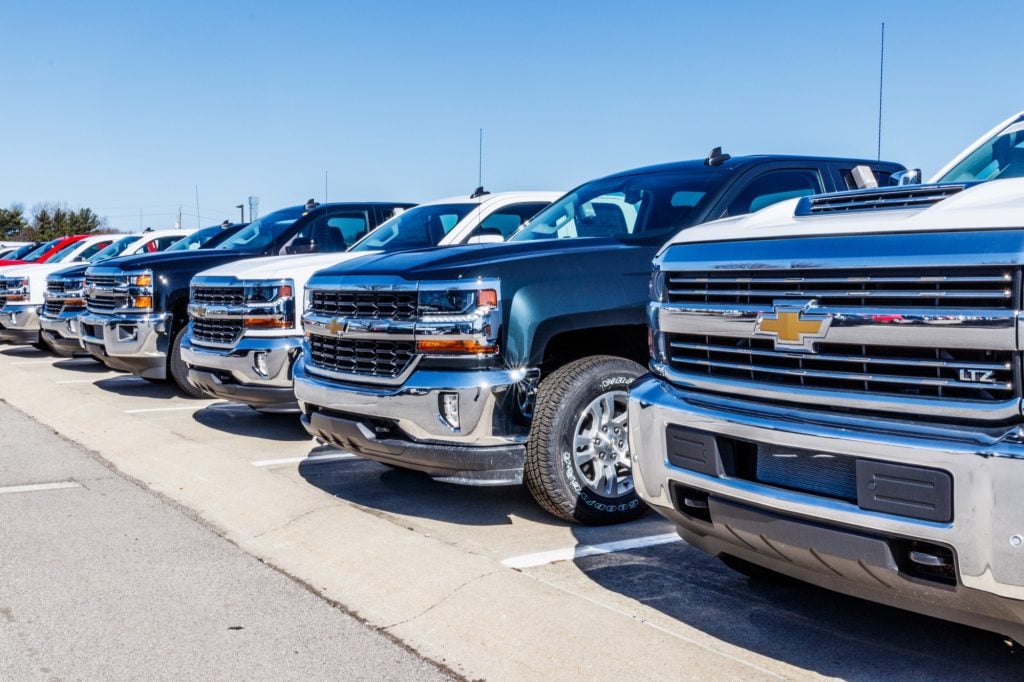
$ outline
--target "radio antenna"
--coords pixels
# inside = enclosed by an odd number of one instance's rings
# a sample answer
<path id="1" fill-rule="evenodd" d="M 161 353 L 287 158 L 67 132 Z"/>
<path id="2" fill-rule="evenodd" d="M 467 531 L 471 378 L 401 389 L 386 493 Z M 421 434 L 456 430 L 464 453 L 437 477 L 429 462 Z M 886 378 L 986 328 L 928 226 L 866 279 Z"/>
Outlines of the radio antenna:
<path id="1" fill-rule="evenodd" d="M 481 127 L 479 130 L 478 155 L 478 186 L 483 187 L 482 178 L 482 160 L 483 156 L 482 152 L 483 136 L 483 130 Z"/>
<path id="2" fill-rule="evenodd" d="M 877 160 L 880 161 L 881 153 L 882 129 L 883 95 L 885 52 L 885 23 L 882 21 L 881 28 L 880 70 L 879 81 L 879 100 L 878 115 Z"/>

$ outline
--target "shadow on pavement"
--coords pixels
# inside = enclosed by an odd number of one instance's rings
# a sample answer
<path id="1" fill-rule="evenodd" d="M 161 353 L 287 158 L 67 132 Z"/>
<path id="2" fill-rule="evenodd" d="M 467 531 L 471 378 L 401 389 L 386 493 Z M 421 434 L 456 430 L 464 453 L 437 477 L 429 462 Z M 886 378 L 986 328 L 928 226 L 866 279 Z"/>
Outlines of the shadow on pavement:
<path id="1" fill-rule="evenodd" d="M 229 406 L 221 406 L 199 410 L 192 415 L 193 419 L 204 426 L 230 434 L 282 442 L 292 442 L 309 441 L 311 437 L 302 426 L 297 414 L 262 414 L 244 405 L 238 404 Z"/>
<path id="2" fill-rule="evenodd" d="M 607 590 L 621 594 L 726 643 L 821 675 L 852 680 L 966 678 L 983 679 L 1021 677 L 1024 658 L 999 635 L 899 610 L 796 582 L 775 582 L 762 579 L 748 579 L 700 551 L 680 542 L 627 552 L 577 559 L 576 566 L 589 578 Z M 577 534 L 580 544 L 587 543 Z"/>
<path id="3" fill-rule="evenodd" d="M 90 357 L 63 358 L 54 362 L 53 366 L 62 369 L 79 372 L 94 374 L 105 374 L 113 371 L 101 362 Z M 121 376 L 129 376 L 126 372 Z"/>
<path id="4" fill-rule="evenodd" d="M 43 359 L 52 357 L 56 357 L 49 353 L 37 349 L 31 346 L 23 345 L 17 345 L 15 346 L 7 346 L 0 350 L 0 354 L 14 358 L 25 359 Z"/>
<path id="5" fill-rule="evenodd" d="M 306 461 L 299 464 L 299 473 L 307 482 L 334 496 L 369 508 L 396 514 L 437 520 L 450 523 L 479 526 L 504 525 L 512 523 L 510 516 L 546 523 L 562 523 L 543 512 L 535 503 L 525 486 L 469 487 L 438 482 L 419 472 L 397 469 L 366 459 L 347 459 L 327 462 Z M 339 451 L 329 447 L 313 449 L 310 455 L 327 454 Z"/>
<path id="6" fill-rule="evenodd" d="M 94 385 L 102 390 L 127 397 L 140 397 L 149 399 L 164 400 L 183 397 L 172 382 L 150 382 L 142 379 L 134 380 L 125 380 L 132 376 L 124 373 L 124 375 L 97 380 Z"/>

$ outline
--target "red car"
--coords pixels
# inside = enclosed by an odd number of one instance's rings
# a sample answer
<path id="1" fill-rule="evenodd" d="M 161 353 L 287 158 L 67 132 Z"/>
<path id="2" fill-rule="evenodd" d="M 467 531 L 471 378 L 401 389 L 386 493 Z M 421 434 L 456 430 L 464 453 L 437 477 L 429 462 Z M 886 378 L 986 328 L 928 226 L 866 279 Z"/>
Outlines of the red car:
<path id="1" fill-rule="evenodd" d="M 73 235 L 59 238 L 41 245 L 37 248 L 27 254 L 21 260 L 0 260 L 0 266 L 16 265 L 28 263 L 44 263 L 51 257 L 69 245 L 86 238 L 91 235 Z"/>

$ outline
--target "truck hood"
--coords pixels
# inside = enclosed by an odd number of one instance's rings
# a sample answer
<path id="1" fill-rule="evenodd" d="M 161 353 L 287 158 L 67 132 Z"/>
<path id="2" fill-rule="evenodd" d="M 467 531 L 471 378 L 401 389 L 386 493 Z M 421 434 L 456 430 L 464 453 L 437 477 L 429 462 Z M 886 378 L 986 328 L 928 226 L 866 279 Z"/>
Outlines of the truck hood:
<path id="1" fill-rule="evenodd" d="M 490 274 L 489 270 L 497 265 L 511 266 L 519 262 L 525 268 L 533 268 L 542 262 L 548 262 L 547 267 L 562 271 L 581 268 L 583 259 L 589 260 L 604 254 L 619 252 L 632 252 L 642 248 L 653 253 L 653 247 L 628 245 L 613 238 L 560 239 L 438 247 L 380 255 L 340 264 L 317 273 L 317 277 L 345 276 L 398 276 L 410 280 L 428 280 L 435 279 L 454 280 Z"/>
<path id="2" fill-rule="evenodd" d="M 235 250 L 210 249 L 206 250 L 201 249 L 194 251 L 170 252 L 122 257 L 112 259 L 96 264 L 92 267 L 118 269 L 125 271 L 134 271 L 146 269 L 175 268 L 192 268 L 199 270 L 238 260 L 251 258 L 257 255 L 251 252 Z"/>
<path id="3" fill-rule="evenodd" d="M 256 279 L 275 279 L 288 278 L 305 280 L 309 278 L 313 273 L 338 264 L 360 258 L 373 257 L 381 252 L 340 252 L 317 254 L 263 257 L 231 262 L 200 272 L 198 276 L 234 277 L 239 280 Z"/>
<path id="4" fill-rule="evenodd" d="M 75 264 L 53 273 L 59 276 L 66 277 L 84 276 L 87 269 L 93 265 L 92 263 L 81 263 L 79 264 Z"/>
<path id="5" fill-rule="evenodd" d="M 666 246 L 686 243 L 857 234 L 1019 228 L 1024 214 L 1024 178 L 1009 178 L 972 185 L 955 194 L 923 208 L 887 208 L 806 215 L 799 215 L 797 209 L 803 199 L 787 200 L 746 216 L 715 221 L 681 231 Z M 914 185 L 875 190 L 881 194 L 912 191 Z"/>

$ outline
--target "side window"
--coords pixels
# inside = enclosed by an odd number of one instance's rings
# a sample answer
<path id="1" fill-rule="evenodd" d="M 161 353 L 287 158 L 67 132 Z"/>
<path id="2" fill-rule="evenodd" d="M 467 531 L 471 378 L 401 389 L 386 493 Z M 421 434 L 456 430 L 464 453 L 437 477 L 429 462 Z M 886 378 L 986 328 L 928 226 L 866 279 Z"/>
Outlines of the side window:
<path id="1" fill-rule="evenodd" d="M 324 232 L 324 239 L 336 245 L 343 241 L 345 245 L 342 249 L 352 245 L 356 241 L 367 234 L 369 229 L 368 215 L 364 212 L 348 212 L 341 214 L 334 214 L 328 218 Z"/>
<path id="2" fill-rule="evenodd" d="M 824 191 L 819 171 L 812 169 L 784 169 L 766 172 L 756 177 L 730 201 L 723 215 L 728 216 L 740 215 L 756 211 L 778 202 L 794 198 L 820 193 Z"/>
<path id="3" fill-rule="evenodd" d="M 549 204 L 544 202 L 525 202 L 504 207 L 488 215 L 473 232 L 471 236 L 490 235 L 500 235 L 506 239 L 523 224 Z"/>
<path id="4" fill-rule="evenodd" d="M 113 243 L 109 240 L 95 243 L 83 250 L 76 258 L 76 260 L 82 261 L 86 260 L 101 250 Z"/>
<path id="5" fill-rule="evenodd" d="M 156 239 L 156 251 L 163 251 L 165 250 L 182 239 L 182 236 L 169 236 Z"/>
<path id="6" fill-rule="evenodd" d="M 852 167 L 844 167 L 839 169 L 845 188 L 849 190 L 855 190 L 859 189 L 853 176 L 852 171 Z M 877 168 L 873 168 L 873 173 L 878 183 L 879 187 L 889 186 L 890 178 L 893 172 Z"/>

